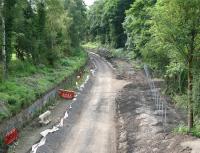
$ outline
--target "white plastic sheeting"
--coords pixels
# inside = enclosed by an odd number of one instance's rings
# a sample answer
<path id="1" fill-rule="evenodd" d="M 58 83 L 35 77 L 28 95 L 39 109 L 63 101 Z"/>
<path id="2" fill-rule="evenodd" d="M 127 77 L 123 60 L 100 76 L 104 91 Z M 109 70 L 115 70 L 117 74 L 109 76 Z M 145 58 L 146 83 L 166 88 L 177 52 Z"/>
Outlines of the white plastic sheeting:
<path id="1" fill-rule="evenodd" d="M 60 129 L 59 128 L 55 126 L 51 129 L 48 129 L 40 133 L 40 135 L 43 135 L 41 136 L 46 137 L 48 134 L 56 131 Z"/>
<path id="2" fill-rule="evenodd" d="M 78 88 L 79 91 L 83 91 L 84 88 L 90 77 L 91 76 L 87 75 L 86 79 L 82 85 Z"/>
<path id="3" fill-rule="evenodd" d="M 39 148 L 39 147 L 44 145 L 46 141 L 46 137 L 43 137 L 38 144 L 36 144 L 32 146 L 32 150 L 31 153 L 36 153 L 38 148 Z"/>
<path id="4" fill-rule="evenodd" d="M 63 127 L 64 118 L 62 118 L 59 124 L 58 124 L 51 129 L 48 129 L 40 133 L 40 135 L 44 136 L 43 137 L 40 141 L 40 142 L 32 146 L 32 148 L 31 153 L 36 153 L 38 148 L 42 146 L 46 143 L 46 136 L 50 133 L 51 133 L 55 132 L 59 130 L 59 127 Z"/>
<path id="5" fill-rule="evenodd" d="M 106 61 L 109 66 L 114 70 L 115 70 L 115 69 L 111 63 L 107 61 Z"/>
<path id="6" fill-rule="evenodd" d="M 60 123 L 59 123 L 51 129 L 48 129 L 40 133 L 40 135 L 44 136 L 43 137 L 40 141 L 39 143 L 33 145 L 32 148 L 31 152 L 29 153 L 36 153 L 38 148 L 44 145 L 45 145 L 46 141 L 46 136 L 50 133 L 56 132 L 57 131 L 61 128 L 62 128 L 64 124 L 64 120 L 68 118 L 68 116 L 69 116 L 67 111 L 66 111 L 63 118 L 61 118 Z M 90 76 L 88 75 L 86 78 L 86 80 L 84 82 L 78 89 L 81 91 L 83 90 L 86 84 L 89 80 Z M 73 102 L 71 104 L 76 101 L 76 98 L 74 98 Z M 70 105 L 69 109 L 70 109 L 73 107 Z M 77 85 L 78 87 L 78 84 Z"/>

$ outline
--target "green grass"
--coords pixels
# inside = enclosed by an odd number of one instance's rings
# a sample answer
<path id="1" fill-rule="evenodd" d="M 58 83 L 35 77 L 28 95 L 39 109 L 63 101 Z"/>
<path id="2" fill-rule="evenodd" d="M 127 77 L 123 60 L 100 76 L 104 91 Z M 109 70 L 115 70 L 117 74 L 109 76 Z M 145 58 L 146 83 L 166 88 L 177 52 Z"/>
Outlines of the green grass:
<path id="1" fill-rule="evenodd" d="M 12 61 L 17 60 L 16 54 L 12 54 L 11 60 L 14 60 Z"/>
<path id="2" fill-rule="evenodd" d="M 180 124 L 180 125 L 175 128 L 173 132 L 175 133 L 182 134 L 187 134 L 189 131 L 188 127 L 183 123 Z"/>
<path id="3" fill-rule="evenodd" d="M 81 45 L 85 48 L 90 49 L 96 49 L 100 47 L 101 46 L 102 46 L 100 43 L 96 42 L 86 42 L 88 43 Z"/>
<path id="4" fill-rule="evenodd" d="M 196 137 L 200 138 L 200 123 L 198 122 L 197 121 L 194 125 L 194 126 L 190 131 L 189 129 L 185 124 L 181 124 L 177 127 L 174 129 L 174 133 L 183 134 L 189 134 Z"/>
<path id="5" fill-rule="evenodd" d="M 22 62 L 18 60 L 13 60 L 10 65 L 12 65 L 10 68 L 9 78 L 5 81 L 1 83 L 0 88 L 0 101 L 2 101 L 6 104 L 4 104 L 8 111 L 3 113 L 1 110 L 0 117 L 0 121 L 6 118 L 14 115 L 19 112 L 22 108 L 26 108 L 38 98 L 50 89 L 57 85 L 60 82 L 72 74 L 82 66 L 86 63 L 87 56 L 85 52 L 81 52 L 75 56 L 63 58 L 58 61 L 57 62 L 54 67 L 47 67 L 41 64 L 38 68 L 32 64 L 28 62 Z"/>
<path id="6" fill-rule="evenodd" d="M 122 48 L 118 48 L 120 49 L 111 49 L 111 53 L 113 57 L 118 58 L 125 58 L 126 57 L 125 50 Z"/>
<path id="7" fill-rule="evenodd" d="M 187 110 L 187 102 L 188 102 L 187 98 L 187 94 L 184 94 L 180 95 L 176 94 L 173 96 L 173 100 L 176 104 L 176 107 L 177 105 L 180 109 L 181 108 L 185 110 Z"/>

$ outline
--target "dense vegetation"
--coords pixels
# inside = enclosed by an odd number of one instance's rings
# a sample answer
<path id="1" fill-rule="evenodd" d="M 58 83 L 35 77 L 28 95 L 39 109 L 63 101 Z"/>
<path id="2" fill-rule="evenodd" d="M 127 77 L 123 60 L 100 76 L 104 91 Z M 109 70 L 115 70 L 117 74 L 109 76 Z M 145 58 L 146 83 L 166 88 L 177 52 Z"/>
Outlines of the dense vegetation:
<path id="1" fill-rule="evenodd" d="M 101 42 L 102 43 L 109 43 L 112 47 L 121 48 L 119 47 L 124 47 L 126 40 L 126 36 L 124 32 L 123 27 L 121 23 L 124 21 L 125 17 L 125 10 L 129 8 L 131 3 L 132 3 L 132 0 L 99 0 L 94 3 L 94 5 L 89 9 L 88 13 L 89 29 L 90 38 L 88 39 L 92 40 L 96 39 L 96 40 Z"/>
<path id="2" fill-rule="evenodd" d="M 82 40 L 99 42 L 116 48 L 119 53 L 124 49 L 127 54 L 140 59 L 149 64 L 154 72 L 165 79 L 167 83 L 166 93 L 171 95 L 176 103 L 188 110 L 188 126 L 190 130 L 199 123 L 200 109 L 200 81 L 199 58 L 200 54 L 199 50 L 200 38 L 200 0 L 100 0 L 96 0 L 94 4 L 87 10 L 82 0 L 1 0 L 1 24 L 0 31 L 2 38 L 0 41 L 1 50 L 0 55 L 1 62 L 0 73 L 0 79 L 2 82 L 0 88 L 0 101 L 4 101 L 3 106 L 7 108 L 8 112 L 4 114 L 0 113 L 0 118 L 16 113 L 14 107 L 20 109 L 36 98 L 55 83 L 59 81 L 66 73 L 69 74 L 85 62 L 85 54 L 80 51 L 80 44 Z"/>
<path id="3" fill-rule="evenodd" d="M 89 30 L 89 39 L 92 40 L 99 41 L 104 44 L 108 44 L 113 47 L 118 48 L 122 47 L 128 52 L 133 54 L 135 58 L 139 58 L 150 65 L 152 69 L 166 80 L 167 87 L 166 92 L 172 96 L 176 102 L 188 110 L 188 128 L 190 129 L 199 122 L 200 108 L 200 97 L 199 99 L 200 82 L 199 57 L 200 53 L 199 49 L 200 39 L 200 18 L 199 14 L 200 10 L 200 0 L 194 0 L 132 0 L 97 0 L 88 12 Z"/>
<path id="4" fill-rule="evenodd" d="M 37 98 L 73 72 L 86 63 L 86 54 L 81 50 L 80 43 L 84 35 L 85 30 L 86 12 L 86 7 L 83 0 L 6 0 L 2 0 L 0 12 L 1 18 L 0 31 L 2 38 L 0 41 L 1 50 L 0 55 L 1 62 L 0 71 L 0 78 L 1 82 L 0 89 L 0 120 L 15 114 L 20 111 L 20 109 L 26 107 Z"/>

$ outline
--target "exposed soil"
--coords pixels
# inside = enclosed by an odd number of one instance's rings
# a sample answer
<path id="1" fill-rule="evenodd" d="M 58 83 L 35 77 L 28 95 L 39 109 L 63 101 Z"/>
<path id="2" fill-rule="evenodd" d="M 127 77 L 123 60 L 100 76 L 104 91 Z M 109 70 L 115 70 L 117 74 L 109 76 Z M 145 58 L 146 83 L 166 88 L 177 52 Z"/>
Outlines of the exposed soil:
<path id="1" fill-rule="evenodd" d="M 64 127 L 58 131 L 50 134 L 46 138 L 46 144 L 39 148 L 37 152 L 40 153 L 50 153 L 57 152 L 61 153 L 65 152 L 72 153 L 153 153 L 200 153 L 200 143 L 199 139 L 189 136 L 176 134 L 171 131 L 181 122 L 185 122 L 186 118 L 185 113 L 175 108 L 172 103 L 168 100 L 166 125 L 162 123 L 162 117 L 156 109 L 155 105 L 143 72 L 131 65 L 129 61 L 117 59 L 112 59 L 112 64 L 115 68 L 115 72 L 106 61 L 100 57 L 93 54 L 91 60 L 93 60 L 97 68 L 96 72 L 86 85 L 85 89 L 81 91 L 75 103 L 72 104 L 72 109 L 68 111 L 69 116 L 64 123 Z M 19 140 L 9 152 L 24 153 L 29 153 L 32 145 L 41 139 L 40 133 L 46 129 L 51 127 L 60 121 L 72 101 L 58 101 L 57 105 L 50 108 L 52 111 L 52 121 L 49 125 L 40 127 L 38 125 L 38 121 L 34 120 L 31 124 L 24 128 Z M 160 88 L 163 82 L 159 80 L 155 80 L 156 87 Z M 115 117 L 115 107 L 116 109 L 116 120 Z"/>
<path id="2" fill-rule="evenodd" d="M 162 116 L 158 114 L 147 83 L 143 72 L 135 69 L 128 62 L 124 61 L 114 60 L 112 63 L 118 71 L 118 79 L 124 79 L 132 82 L 125 86 L 116 100 L 117 107 L 118 127 L 117 125 L 118 133 L 118 139 L 117 152 L 120 153 L 191 153 L 200 153 L 200 149 L 197 145 L 199 141 L 192 141 L 197 139 L 189 136 L 174 134 L 172 131 L 178 124 L 185 121 L 185 117 L 183 112 L 174 108 L 174 106 L 170 103 L 168 103 L 167 110 L 167 117 L 166 124 L 163 123 Z M 158 81 L 155 84 L 159 89 L 162 82 Z"/>

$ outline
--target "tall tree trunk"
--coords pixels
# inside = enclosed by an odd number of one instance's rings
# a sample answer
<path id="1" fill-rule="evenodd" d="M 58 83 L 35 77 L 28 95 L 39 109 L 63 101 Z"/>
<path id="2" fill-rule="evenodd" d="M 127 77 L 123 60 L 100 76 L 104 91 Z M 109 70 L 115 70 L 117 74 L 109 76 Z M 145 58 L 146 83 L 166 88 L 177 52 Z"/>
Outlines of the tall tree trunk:
<path id="1" fill-rule="evenodd" d="M 192 69 L 192 61 L 191 59 L 188 63 L 188 125 L 189 131 L 193 126 L 193 107 L 192 92 L 192 84 L 193 80 Z M 193 56 L 192 54 L 191 56 Z M 191 58 L 192 60 L 192 57 Z"/>
<path id="2" fill-rule="evenodd" d="M 3 30 L 2 35 L 2 53 L 3 67 L 3 79 L 5 80 L 7 77 L 7 66 L 6 51 L 5 47 L 6 45 L 6 35 L 5 28 L 5 24 L 4 11 L 3 13 L 4 7 L 4 0 L 2 0 L 2 4 L 1 2 L 2 8 L 1 16 L 2 20 L 2 32 Z"/>
<path id="3" fill-rule="evenodd" d="M 191 38 L 190 49 L 188 55 L 188 127 L 190 131 L 193 126 L 193 121 L 194 123 L 193 116 L 193 101 L 192 96 L 193 84 L 192 86 L 193 80 L 193 74 L 192 70 L 193 66 L 194 50 L 195 49 L 194 44 L 196 35 L 196 31 L 194 27 L 191 32 Z"/>

